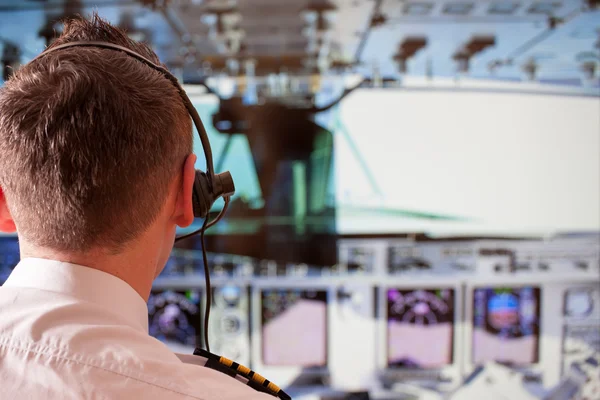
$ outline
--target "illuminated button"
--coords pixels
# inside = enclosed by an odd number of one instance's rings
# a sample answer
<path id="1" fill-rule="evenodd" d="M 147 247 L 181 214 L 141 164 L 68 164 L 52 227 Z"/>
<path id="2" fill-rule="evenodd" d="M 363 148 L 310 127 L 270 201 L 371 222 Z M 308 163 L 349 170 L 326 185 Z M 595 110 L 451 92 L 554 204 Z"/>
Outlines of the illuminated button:
<path id="1" fill-rule="evenodd" d="M 565 300 L 565 313 L 567 316 L 582 317 L 589 315 L 593 309 L 593 301 L 591 293 L 587 290 L 571 289 L 573 290 L 567 290 Z"/>
<path id="2" fill-rule="evenodd" d="M 240 301 L 241 295 L 241 289 L 236 286 L 225 286 L 215 290 L 215 297 L 216 303 L 225 308 L 230 308 L 237 307 Z"/>

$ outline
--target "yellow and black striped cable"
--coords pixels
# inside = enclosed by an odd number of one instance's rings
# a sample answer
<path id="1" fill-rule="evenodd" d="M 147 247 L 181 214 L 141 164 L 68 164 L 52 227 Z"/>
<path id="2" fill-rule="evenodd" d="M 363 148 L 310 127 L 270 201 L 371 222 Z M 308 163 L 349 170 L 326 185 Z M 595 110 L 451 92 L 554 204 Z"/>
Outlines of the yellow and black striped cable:
<path id="1" fill-rule="evenodd" d="M 283 400 L 291 400 L 291 397 L 275 384 L 246 366 L 239 364 L 225 357 L 219 356 L 202 349 L 197 348 L 194 352 L 194 355 L 203 357 L 207 359 L 206 367 L 214 369 L 233 377 L 241 377 L 247 380 L 246 384 L 258 391 L 270 394 Z"/>

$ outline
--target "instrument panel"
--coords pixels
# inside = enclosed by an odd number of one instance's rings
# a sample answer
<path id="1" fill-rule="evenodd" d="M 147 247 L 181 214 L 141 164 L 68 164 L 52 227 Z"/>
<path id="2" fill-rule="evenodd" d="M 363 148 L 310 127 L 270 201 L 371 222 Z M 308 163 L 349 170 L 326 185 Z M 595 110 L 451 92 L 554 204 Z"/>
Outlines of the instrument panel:
<path id="1" fill-rule="evenodd" d="M 600 245 L 592 240 L 520 241 L 437 241 L 417 242 L 405 239 L 353 239 L 339 242 L 339 263 L 334 266 L 299 265 L 224 254 L 210 254 L 213 281 L 211 322 L 209 328 L 212 351 L 260 371 L 292 394 L 309 391 L 382 390 L 386 393 L 451 393 L 473 372 L 492 363 L 518 371 L 530 385 L 544 388 L 567 385 L 578 393 L 592 393 L 599 384 L 593 373 L 600 351 Z M 203 267 L 200 251 L 176 249 L 155 284 L 148 302 L 149 333 L 177 352 L 191 354 L 195 347 L 203 347 L 203 324 L 206 290 L 204 286 Z M 15 238 L 0 238 L 0 279 L 5 280 L 19 260 L 18 243 Z M 593 377 L 584 379 L 572 378 L 582 374 Z"/>

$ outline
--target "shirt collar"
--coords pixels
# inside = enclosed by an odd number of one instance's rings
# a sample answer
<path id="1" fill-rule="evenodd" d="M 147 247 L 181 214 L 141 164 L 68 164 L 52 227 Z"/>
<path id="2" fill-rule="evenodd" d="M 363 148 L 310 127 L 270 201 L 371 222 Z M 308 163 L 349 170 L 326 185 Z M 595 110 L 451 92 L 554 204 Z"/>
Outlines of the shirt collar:
<path id="1" fill-rule="evenodd" d="M 126 282 L 108 273 L 80 265 L 57 261 L 35 258 L 25 258 L 16 266 L 4 284 L 6 286 L 32 288 L 60 293 L 73 297 L 79 300 L 90 302 L 98 305 L 124 317 L 131 327 L 148 333 L 148 315 L 147 304 L 137 292 Z"/>

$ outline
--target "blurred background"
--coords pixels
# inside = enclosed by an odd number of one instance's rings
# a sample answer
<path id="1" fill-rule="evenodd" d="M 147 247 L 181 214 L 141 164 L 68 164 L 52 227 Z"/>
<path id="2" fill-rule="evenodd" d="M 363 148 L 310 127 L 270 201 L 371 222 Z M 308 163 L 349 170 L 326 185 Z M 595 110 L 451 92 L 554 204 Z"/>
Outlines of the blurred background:
<path id="1" fill-rule="evenodd" d="M 217 171 L 231 170 L 237 190 L 225 219 L 206 233 L 213 290 L 206 294 L 199 238 L 191 238 L 175 249 L 149 300 L 150 334 L 167 343 L 173 350 L 188 353 L 201 344 L 205 296 L 212 295 L 211 350 L 253 368 L 298 399 L 599 399 L 600 387 L 600 1 L 401 0 L 0 0 L 0 45 L 2 81 L 44 49 L 62 29 L 61 18 L 95 11 L 139 40 L 148 42 L 166 65 L 183 82 L 209 133 Z M 0 236 L 0 284 L 19 260 L 17 237 Z"/>

